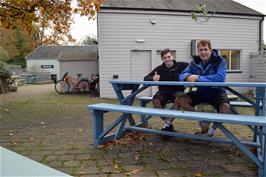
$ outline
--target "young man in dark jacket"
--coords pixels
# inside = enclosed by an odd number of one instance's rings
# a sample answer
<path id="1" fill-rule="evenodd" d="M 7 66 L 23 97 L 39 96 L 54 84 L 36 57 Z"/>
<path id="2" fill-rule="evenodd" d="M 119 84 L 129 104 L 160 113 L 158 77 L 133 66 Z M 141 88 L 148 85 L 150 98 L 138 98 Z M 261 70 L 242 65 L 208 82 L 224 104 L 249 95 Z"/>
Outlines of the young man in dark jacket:
<path id="1" fill-rule="evenodd" d="M 146 76 L 144 78 L 145 81 L 179 81 L 178 77 L 181 72 L 188 66 L 188 63 L 184 62 L 176 62 L 173 55 L 172 51 L 170 49 L 166 49 L 162 51 L 161 52 L 161 58 L 163 63 L 155 68 L 153 71 Z M 159 86 L 159 90 L 158 91 L 153 97 L 153 98 L 152 102 L 155 108 L 164 108 L 165 105 L 170 102 L 174 103 L 175 98 L 179 95 L 184 93 L 184 87 L 182 86 Z M 169 131 L 174 131 L 174 126 L 173 128 L 172 121 L 175 119 L 169 118 L 161 118 L 164 120 L 165 124 L 162 130 Z"/>
<path id="2" fill-rule="evenodd" d="M 227 67 L 225 59 L 219 56 L 216 50 L 212 50 L 211 43 L 209 40 L 202 40 L 197 44 L 197 48 L 199 56 L 195 57 L 193 61 L 190 64 L 179 76 L 180 81 L 197 82 L 224 82 L 226 77 L 226 67 Z M 197 91 L 193 91 L 181 96 L 177 99 L 176 104 L 182 108 L 187 111 L 194 111 L 193 106 L 197 105 L 201 103 L 208 103 L 214 106 L 219 113 L 225 113 L 229 114 L 231 113 L 228 99 L 226 93 L 224 89 L 220 87 L 198 87 Z M 209 122 L 199 122 L 202 129 L 200 133 L 209 136 L 213 136 L 214 132 L 216 128 L 215 124 L 209 130 Z"/>

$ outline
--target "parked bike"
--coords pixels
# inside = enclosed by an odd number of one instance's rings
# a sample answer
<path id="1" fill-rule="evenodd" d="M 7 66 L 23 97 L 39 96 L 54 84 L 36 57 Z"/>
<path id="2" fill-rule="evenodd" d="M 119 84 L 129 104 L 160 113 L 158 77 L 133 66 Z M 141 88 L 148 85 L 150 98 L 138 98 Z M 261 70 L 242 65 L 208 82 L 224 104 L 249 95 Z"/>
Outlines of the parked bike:
<path id="1" fill-rule="evenodd" d="M 81 79 L 81 75 L 83 74 L 77 74 L 77 79 L 74 78 L 68 75 L 68 72 L 66 72 L 63 77 L 63 78 L 57 81 L 55 85 L 55 89 L 57 93 L 66 93 L 71 91 L 84 92 L 89 92 L 90 90 L 90 82 L 86 79 Z"/>

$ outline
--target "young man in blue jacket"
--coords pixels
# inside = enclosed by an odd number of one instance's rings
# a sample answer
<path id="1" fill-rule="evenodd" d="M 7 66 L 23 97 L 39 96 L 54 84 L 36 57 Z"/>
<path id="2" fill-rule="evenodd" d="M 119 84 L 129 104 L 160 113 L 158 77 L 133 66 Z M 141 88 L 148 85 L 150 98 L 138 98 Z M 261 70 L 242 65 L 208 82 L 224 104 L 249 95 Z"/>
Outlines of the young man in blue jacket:
<path id="1" fill-rule="evenodd" d="M 205 40 L 200 40 L 198 44 L 197 43 L 198 56 L 196 56 L 190 64 L 179 76 L 179 81 L 198 82 L 224 82 L 226 77 L 226 60 L 218 55 L 218 53 L 216 50 L 212 50 L 211 43 L 209 40 L 203 39 Z M 220 87 L 198 87 L 196 91 L 193 91 L 181 96 L 176 100 L 176 104 L 182 108 L 187 111 L 194 111 L 194 107 L 192 107 L 201 103 L 208 103 L 215 107 L 219 113 L 224 113 L 229 114 L 231 113 L 229 101 L 227 97 L 226 93 L 224 89 Z M 200 122 L 201 130 L 200 134 L 204 134 L 209 136 L 213 136 L 216 128 L 215 124 L 209 129 L 209 122 Z"/>

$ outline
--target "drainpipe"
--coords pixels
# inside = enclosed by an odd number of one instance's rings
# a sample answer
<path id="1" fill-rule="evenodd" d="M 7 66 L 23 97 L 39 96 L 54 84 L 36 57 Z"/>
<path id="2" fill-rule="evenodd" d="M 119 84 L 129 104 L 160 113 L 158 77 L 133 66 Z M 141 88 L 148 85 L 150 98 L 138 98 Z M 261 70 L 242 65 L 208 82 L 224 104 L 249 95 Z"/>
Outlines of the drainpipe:
<path id="1" fill-rule="evenodd" d="M 259 22 L 259 51 L 262 51 L 262 42 L 263 44 L 262 37 L 263 37 L 262 34 L 262 29 L 264 18 L 264 16 L 262 16 L 262 18 Z M 265 33 L 264 35 L 266 35 Z"/>

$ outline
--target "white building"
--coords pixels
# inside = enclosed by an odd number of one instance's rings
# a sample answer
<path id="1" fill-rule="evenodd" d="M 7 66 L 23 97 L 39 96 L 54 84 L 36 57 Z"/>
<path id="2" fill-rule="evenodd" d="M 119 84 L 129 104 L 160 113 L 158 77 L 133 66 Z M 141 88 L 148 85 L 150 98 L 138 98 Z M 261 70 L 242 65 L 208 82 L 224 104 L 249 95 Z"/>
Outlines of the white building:
<path id="1" fill-rule="evenodd" d="M 118 76 L 118 79 L 131 80 L 143 80 L 143 77 L 151 71 L 151 69 L 161 63 L 160 56 L 160 51 L 165 48 L 169 48 L 176 51 L 176 61 L 192 61 L 191 53 L 195 50 L 191 46 L 191 41 L 206 38 L 211 40 L 214 48 L 219 50 L 222 56 L 226 57 L 228 65 L 227 81 L 248 81 L 250 77 L 249 65 L 250 59 L 250 54 L 258 50 L 262 37 L 264 15 L 256 11 L 230 0 L 202 0 L 204 1 L 191 0 L 106 0 L 97 16 L 98 20 L 98 36 L 100 87 L 100 97 L 116 97 L 109 81 Z M 191 11 L 195 11 L 198 2 L 204 2 L 210 12 L 215 12 L 207 22 L 197 23 L 191 19 Z M 147 91 L 146 94 L 151 95 L 153 91 Z"/>
<path id="2" fill-rule="evenodd" d="M 56 78 L 58 80 L 62 77 L 65 72 L 69 72 L 71 76 L 75 77 L 79 74 L 82 74 L 82 78 L 89 78 L 93 74 L 98 74 L 98 57 L 97 45 L 83 46 L 47 46 L 43 45 L 38 47 L 31 53 L 26 57 L 26 61 L 27 71 L 32 72 L 50 72 L 52 78 Z"/>

